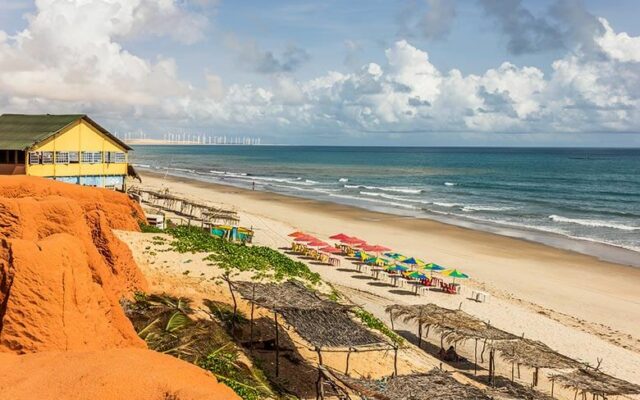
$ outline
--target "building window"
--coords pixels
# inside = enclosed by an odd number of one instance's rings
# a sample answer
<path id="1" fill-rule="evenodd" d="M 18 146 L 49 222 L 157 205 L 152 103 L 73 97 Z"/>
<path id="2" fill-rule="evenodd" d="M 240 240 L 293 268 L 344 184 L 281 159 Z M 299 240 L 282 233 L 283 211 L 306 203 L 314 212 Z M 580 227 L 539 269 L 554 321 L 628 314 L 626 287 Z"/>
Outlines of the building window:
<path id="1" fill-rule="evenodd" d="M 38 152 L 29 152 L 29 164 L 33 165 L 36 164 L 40 164 L 40 153 Z"/>
<path id="2" fill-rule="evenodd" d="M 67 152 L 63 152 L 57 151 L 55 157 L 55 163 L 58 164 L 68 164 L 69 162 L 69 153 Z"/>
<path id="3" fill-rule="evenodd" d="M 108 163 L 125 163 L 126 161 L 125 153 L 121 152 L 105 152 L 105 156 L 107 164 Z"/>
<path id="4" fill-rule="evenodd" d="M 46 151 L 41 153 L 42 154 L 42 158 L 41 160 L 42 164 L 53 164 L 54 158 L 54 153 L 50 151 Z"/>
<path id="5" fill-rule="evenodd" d="M 102 152 L 84 152 L 84 150 L 81 154 L 82 160 L 81 158 L 82 163 L 101 163 L 102 161 Z"/>
<path id="6" fill-rule="evenodd" d="M 79 152 L 75 151 L 77 152 L 68 152 L 68 155 L 69 163 L 79 163 Z"/>

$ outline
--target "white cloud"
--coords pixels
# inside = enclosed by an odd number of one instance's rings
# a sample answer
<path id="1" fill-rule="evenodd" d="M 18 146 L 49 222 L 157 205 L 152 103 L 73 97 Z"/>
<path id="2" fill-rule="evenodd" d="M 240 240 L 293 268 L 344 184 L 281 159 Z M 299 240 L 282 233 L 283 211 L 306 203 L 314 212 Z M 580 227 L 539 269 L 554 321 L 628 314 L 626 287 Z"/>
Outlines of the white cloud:
<path id="1" fill-rule="evenodd" d="M 603 35 L 595 39 L 596 43 L 612 58 L 624 62 L 640 62 L 640 37 L 632 37 L 624 32 L 617 34 L 614 32 L 607 20 L 603 18 L 598 18 L 605 30 Z"/>
<path id="2" fill-rule="evenodd" d="M 28 28 L 12 36 L 0 30 L 0 110 L 16 112 L 88 112 L 162 129 L 171 124 L 187 126 L 192 123 L 261 133 L 300 134 L 327 133 L 365 135 L 369 132 L 392 132 L 399 138 L 403 132 L 523 132 L 640 131 L 640 71 L 637 67 L 639 38 L 615 32 L 605 20 L 601 20 L 604 30 L 594 40 L 603 56 L 598 57 L 579 47 L 554 63 L 548 77 L 537 67 L 520 67 L 508 62 L 480 74 L 463 75 L 459 70 L 441 71 L 429 60 L 428 53 L 403 40 L 393 43 L 385 52 L 386 60 L 379 63 L 367 63 L 350 73 L 332 71 L 307 81 L 296 80 L 293 64 L 304 61 L 309 57 L 292 48 L 280 57 L 266 57 L 270 62 L 268 85 L 226 84 L 222 77 L 203 68 L 204 86 L 196 87 L 179 79 L 177 62 L 170 58 L 145 59 L 124 49 L 120 40 L 141 35 L 171 35 L 175 32 L 193 32 L 182 35 L 196 41 L 205 25 L 200 18 L 184 10 L 179 0 L 37 0 L 37 12 L 30 17 Z M 266 53 L 250 46 L 250 55 L 262 62 Z"/>

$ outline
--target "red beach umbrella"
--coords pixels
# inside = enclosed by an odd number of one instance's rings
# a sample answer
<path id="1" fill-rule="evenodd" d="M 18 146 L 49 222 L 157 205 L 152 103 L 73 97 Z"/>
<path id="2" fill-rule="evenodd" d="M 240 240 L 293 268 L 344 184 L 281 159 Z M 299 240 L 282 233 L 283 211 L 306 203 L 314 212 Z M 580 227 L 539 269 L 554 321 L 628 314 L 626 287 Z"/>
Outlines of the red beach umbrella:
<path id="1" fill-rule="evenodd" d="M 294 239 L 295 241 L 302 242 L 307 242 L 318 241 L 318 239 L 312 236 L 308 235 L 303 235 L 305 236 L 300 236 Z"/>
<path id="2" fill-rule="evenodd" d="M 320 251 L 322 251 L 328 253 L 337 254 L 335 253 L 340 253 L 343 252 L 339 249 L 334 247 L 328 246 L 320 249 Z"/>
<path id="3" fill-rule="evenodd" d="M 329 239 L 341 240 L 345 239 L 350 238 L 349 236 L 342 233 L 337 234 L 329 237 L 331 238 Z"/>
<path id="4" fill-rule="evenodd" d="M 349 237 L 347 238 L 339 240 L 343 243 L 350 244 L 366 244 L 366 241 L 359 239 L 355 237 Z"/>
<path id="5" fill-rule="evenodd" d="M 387 247 L 379 245 L 373 245 L 369 246 L 365 246 L 368 248 L 364 248 L 363 246 L 363 250 L 373 252 L 377 252 L 375 253 L 381 252 L 390 251 L 391 249 Z"/>
<path id="6" fill-rule="evenodd" d="M 291 233 L 287 236 L 292 237 L 296 237 L 305 236 L 307 235 L 303 232 L 300 231 L 296 231 Z"/>
<path id="7" fill-rule="evenodd" d="M 329 244 L 323 241 L 315 240 L 317 241 L 312 241 L 307 243 L 307 246 L 314 247 L 324 247 L 329 245 Z"/>

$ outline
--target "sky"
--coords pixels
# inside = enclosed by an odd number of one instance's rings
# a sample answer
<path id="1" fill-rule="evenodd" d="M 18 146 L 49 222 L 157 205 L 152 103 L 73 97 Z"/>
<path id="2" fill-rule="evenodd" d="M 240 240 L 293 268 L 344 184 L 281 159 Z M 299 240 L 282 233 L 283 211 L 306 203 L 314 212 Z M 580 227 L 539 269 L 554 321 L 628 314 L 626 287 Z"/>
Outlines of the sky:
<path id="1" fill-rule="evenodd" d="M 161 138 L 168 133 L 261 137 L 263 143 L 283 144 L 431 146 L 575 146 L 640 147 L 640 2 L 633 0 L 370 0 L 366 1 L 131 0 L 0 0 L 0 113 L 86 113 L 114 133 L 143 132 L 149 137 Z"/>

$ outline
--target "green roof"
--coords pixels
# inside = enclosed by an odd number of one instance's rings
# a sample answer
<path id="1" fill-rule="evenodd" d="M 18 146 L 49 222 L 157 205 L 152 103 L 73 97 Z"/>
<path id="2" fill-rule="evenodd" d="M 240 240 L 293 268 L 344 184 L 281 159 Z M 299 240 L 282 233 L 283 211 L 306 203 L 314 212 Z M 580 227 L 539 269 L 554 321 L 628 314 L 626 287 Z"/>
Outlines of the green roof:
<path id="1" fill-rule="evenodd" d="M 4 114 L 0 116 L 0 149 L 5 150 L 26 150 L 36 144 L 41 142 L 54 135 L 65 130 L 70 125 L 81 119 L 85 121 L 127 150 L 131 150 L 131 148 L 107 131 L 84 114 L 60 115 L 52 115 L 48 114 L 42 115 L 8 114 Z"/>

